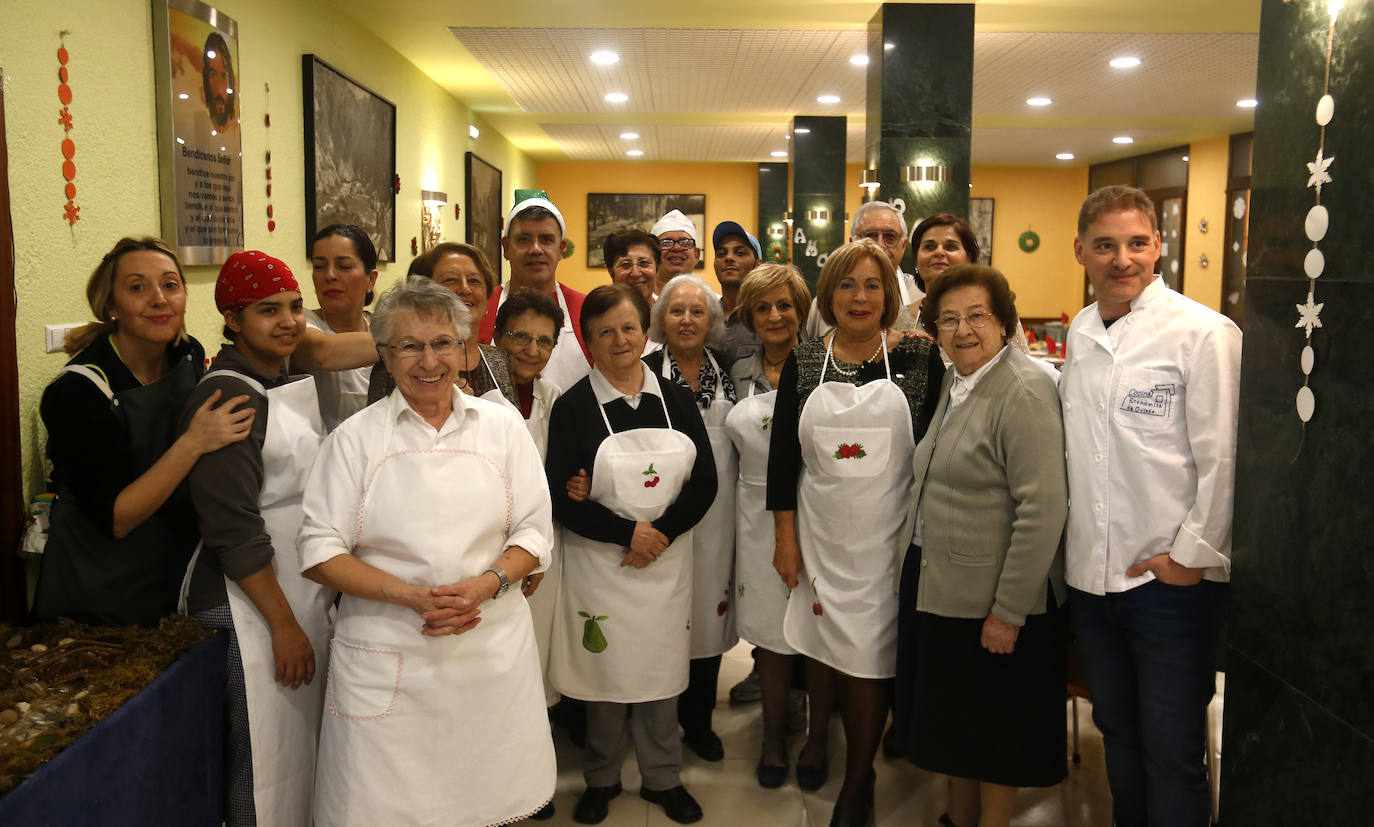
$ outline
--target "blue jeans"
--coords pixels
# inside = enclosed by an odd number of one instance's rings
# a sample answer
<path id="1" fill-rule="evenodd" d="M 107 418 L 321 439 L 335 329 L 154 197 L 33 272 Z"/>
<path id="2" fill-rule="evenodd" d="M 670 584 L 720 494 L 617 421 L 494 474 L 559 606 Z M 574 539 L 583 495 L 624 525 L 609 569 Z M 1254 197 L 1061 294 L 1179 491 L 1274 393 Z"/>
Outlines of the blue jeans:
<path id="1" fill-rule="evenodd" d="M 1091 695 L 1094 722 L 1102 733 L 1115 822 L 1118 827 L 1204 827 L 1210 823 L 1210 788 L 1206 774 L 1206 709 L 1214 693 L 1216 654 L 1226 592 L 1225 584 L 1206 581 L 1186 588 L 1153 581 L 1128 591 L 1099 596 L 1070 588 L 1070 605 Z"/>

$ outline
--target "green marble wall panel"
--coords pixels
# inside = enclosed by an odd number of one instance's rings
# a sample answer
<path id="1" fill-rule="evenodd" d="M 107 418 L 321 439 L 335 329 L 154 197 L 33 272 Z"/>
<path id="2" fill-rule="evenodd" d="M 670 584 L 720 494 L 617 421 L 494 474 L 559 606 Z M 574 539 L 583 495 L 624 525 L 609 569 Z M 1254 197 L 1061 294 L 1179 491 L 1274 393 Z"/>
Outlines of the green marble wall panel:
<path id="1" fill-rule="evenodd" d="M 789 208 L 788 191 L 789 163 L 759 163 L 758 168 L 758 220 L 755 233 L 763 249 L 765 261 L 782 262 L 787 260 L 790 247 L 785 216 Z"/>
<path id="2" fill-rule="evenodd" d="M 792 123 L 792 150 L 791 179 L 793 223 L 791 230 L 792 259 L 813 289 L 828 253 L 845 242 L 845 194 L 846 118 L 841 116 L 796 116 Z M 808 212 L 826 210 L 828 217 L 821 220 L 807 218 Z"/>

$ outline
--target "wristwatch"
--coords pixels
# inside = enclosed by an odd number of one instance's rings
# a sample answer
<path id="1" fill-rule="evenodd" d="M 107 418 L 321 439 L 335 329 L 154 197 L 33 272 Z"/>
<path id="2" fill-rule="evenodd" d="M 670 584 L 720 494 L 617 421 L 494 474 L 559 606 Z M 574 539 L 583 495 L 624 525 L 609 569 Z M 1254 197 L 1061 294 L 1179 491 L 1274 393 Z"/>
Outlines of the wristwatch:
<path id="1" fill-rule="evenodd" d="M 499 565 L 493 564 L 484 571 L 483 574 L 490 572 L 496 575 L 499 581 L 499 587 L 492 597 L 492 599 L 496 599 L 500 597 L 508 591 L 510 587 L 510 583 L 507 574 Z"/>

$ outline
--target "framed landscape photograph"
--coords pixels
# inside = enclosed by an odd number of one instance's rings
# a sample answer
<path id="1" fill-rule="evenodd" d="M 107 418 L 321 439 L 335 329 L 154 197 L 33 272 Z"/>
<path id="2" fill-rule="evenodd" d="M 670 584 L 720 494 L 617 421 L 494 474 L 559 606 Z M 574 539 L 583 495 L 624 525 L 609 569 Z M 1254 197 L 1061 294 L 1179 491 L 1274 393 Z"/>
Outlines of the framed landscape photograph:
<path id="1" fill-rule="evenodd" d="M 502 172 L 470 151 L 466 155 L 466 175 L 465 192 L 466 214 L 465 230 L 467 242 L 485 253 L 497 277 L 497 283 L 501 282 L 502 252 L 500 242 L 502 231 Z"/>
<path id="2" fill-rule="evenodd" d="M 990 266 L 992 261 L 994 204 L 995 198 L 969 198 L 969 222 L 973 230 L 979 246 L 980 255 L 977 263 Z"/>
<path id="3" fill-rule="evenodd" d="M 381 261 L 396 261 L 395 230 L 396 106 L 309 53 L 302 57 L 304 116 L 306 246 L 318 230 L 335 223 L 356 224 L 369 234 Z"/>
<path id="4" fill-rule="evenodd" d="M 607 236 L 621 230 L 637 228 L 647 232 L 658 219 L 671 210 L 678 209 L 695 223 L 702 236 L 697 240 L 704 247 L 710 244 L 709 232 L 705 225 L 705 194 L 631 194 L 589 193 L 587 209 L 587 267 L 594 269 L 604 269 L 603 245 Z M 705 255 L 697 262 L 697 269 L 704 268 Z"/>

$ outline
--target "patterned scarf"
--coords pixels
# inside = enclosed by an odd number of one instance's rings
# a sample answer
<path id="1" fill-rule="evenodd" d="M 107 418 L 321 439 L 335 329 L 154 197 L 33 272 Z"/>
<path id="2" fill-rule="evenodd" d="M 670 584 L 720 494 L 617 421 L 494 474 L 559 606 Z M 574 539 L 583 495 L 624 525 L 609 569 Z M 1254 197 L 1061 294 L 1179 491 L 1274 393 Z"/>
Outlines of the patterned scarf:
<path id="1" fill-rule="evenodd" d="M 664 354 L 671 368 L 670 380 L 695 394 L 695 400 L 699 408 L 705 410 L 709 408 L 716 396 L 718 383 L 723 387 L 725 398 L 732 403 L 737 401 L 736 390 L 729 376 L 722 371 L 718 372 L 714 368 L 710 356 L 704 352 L 698 375 L 698 389 L 694 391 L 682 375 L 676 361 L 668 349 L 664 348 Z"/>

